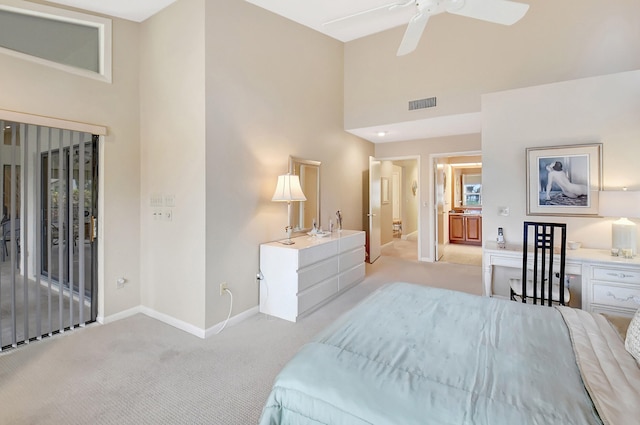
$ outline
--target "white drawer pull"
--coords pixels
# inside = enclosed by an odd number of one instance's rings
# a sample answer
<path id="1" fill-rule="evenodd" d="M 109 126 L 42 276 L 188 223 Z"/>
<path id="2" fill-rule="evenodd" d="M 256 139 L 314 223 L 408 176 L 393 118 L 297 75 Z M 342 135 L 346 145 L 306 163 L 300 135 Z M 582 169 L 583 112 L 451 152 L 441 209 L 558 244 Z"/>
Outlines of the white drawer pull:
<path id="1" fill-rule="evenodd" d="M 607 275 L 621 278 L 634 277 L 634 275 L 622 273 L 620 273 L 608 272 Z"/>
<path id="2" fill-rule="evenodd" d="M 606 295 L 611 297 L 615 300 L 620 302 L 624 302 L 633 301 L 636 303 L 640 304 L 640 297 L 632 295 L 629 296 L 625 298 L 621 298 L 617 297 L 610 291 L 608 291 Z"/>

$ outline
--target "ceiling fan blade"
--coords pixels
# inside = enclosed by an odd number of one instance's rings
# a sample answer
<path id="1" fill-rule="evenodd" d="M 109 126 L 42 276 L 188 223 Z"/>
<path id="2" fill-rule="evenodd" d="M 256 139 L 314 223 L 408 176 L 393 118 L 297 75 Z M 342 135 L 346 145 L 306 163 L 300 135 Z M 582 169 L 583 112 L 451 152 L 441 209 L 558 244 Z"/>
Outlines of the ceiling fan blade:
<path id="1" fill-rule="evenodd" d="M 464 5 L 458 5 L 463 1 L 453 1 L 454 5 L 447 12 L 454 14 L 482 20 L 505 25 L 511 25 L 515 23 L 525 15 L 529 8 L 528 4 L 505 0 L 464 0 Z"/>
<path id="2" fill-rule="evenodd" d="M 400 45 L 396 56 L 403 56 L 413 51 L 417 46 L 430 16 L 429 14 L 421 12 L 416 15 L 410 20 Z"/>

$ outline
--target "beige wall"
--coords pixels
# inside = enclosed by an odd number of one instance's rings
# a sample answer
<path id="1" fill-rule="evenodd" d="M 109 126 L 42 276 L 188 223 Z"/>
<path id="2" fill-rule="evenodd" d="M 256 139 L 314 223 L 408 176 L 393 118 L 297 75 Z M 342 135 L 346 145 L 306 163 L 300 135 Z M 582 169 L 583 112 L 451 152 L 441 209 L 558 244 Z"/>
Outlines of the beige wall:
<path id="1" fill-rule="evenodd" d="M 394 161 L 394 163 L 402 167 L 403 167 L 403 197 L 401 198 L 403 202 L 402 211 L 402 233 L 404 237 L 418 230 L 418 214 L 420 209 L 418 193 L 419 185 L 415 195 L 413 194 L 412 187 L 413 182 L 419 182 L 419 174 L 418 161 L 417 160 L 412 160 Z"/>
<path id="2" fill-rule="evenodd" d="M 0 81 L 0 108 L 103 125 L 110 129 L 101 147 L 100 316 L 112 319 L 140 310 L 199 335 L 226 319 L 230 298 L 218 296 L 218 285 L 225 280 L 234 294 L 233 316 L 254 309 L 258 303 L 258 244 L 284 237 L 286 205 L 270 202 L 277 176 L 287 171 L 289 155 L 322 161 L 321 219 L 324 227 L 340 208 L 346 229 L 363 229 L 364 182 L 373 145 L 343 131 L 343 44 L 244 2 L 226 2 L 209 8 L 204 0 L 181 0 L 141 24 L 113 19 L 113 85 L 83 78 L 0 54 L 3 77 Z M 152 195 L 174 195 L 171 221 L 153 220 Z M 116 290 L 116 277 L 128 279 L 124 289 Z"/>
<path id="3" fill-rule="evenodd" d="M 185 0 L 177 2 L 140 25 L 140 85 L 141 193 L 140 197 L 141 221 L 141 246 L 142 304 L 153 311 L 191 325 L 200 330 L 205 329 L 205 282 L 206 258 L 205 175 L 206 171 L 205 152 L 205 33 L 204 0 Z M 168 208 L 172 213 L 172 221 L 155 220 L 150 202 L 152 194 L 175 195 L 175 207 Z"/>
<path id="4" fill-rule="evenodd" d="M 100 147 L 100 173 L 99 228 L 99 317 L 109 316 L 139 305 L 141 284 L 140 275 L 140 172 L 138 69 L 138 26 L 130 22 L 113 19 L 113 83 L 109 84 L 93 79 L 74 75 L 42 65 L 5 55 L 0 55 L 0 67 L 2 74 L 0 81 L 0 109 L 4 109 L 74 121 L 98 124 L 108 127 L 108 133 Z M 123 289 L 116 290 L 116 279 L 121 276 L 126 278 L 128 283 Z"/>
<path id="5" fill-rule="evenodd" d="M 259 264 L 259 243 L 283 238 L 287 219 L 286 204 L 270 202 L 278 175 L 287 172 L 289 155 L 321 162 L 321 225 L 326 228 L 338 209 L 342 211 L 345 229 L 363 229 L 362 217 L 363 175 L 368 170 L 368 156 L 373 154 L 373 145 L 343 131 L 343 44 L 248 3 L 241 2 L 221 2 L 206 8 L 206 246 L 206 322 L 208 327 L 223 320 L 228 312 L 228 299 L 218 296 L 220 282 L 226 281 L 234 294 L 234 315 L 257 305 L 259 285 L 256 280 Z"/>
<path id="6" fill-rule="evenodd" d="M 287 205 L 270 202 L 278 175 L 288 171 L 288 155 L 321 161 L 321 220 L 325 228 L 337 209 L 342 209 L 346 228 L 362 229 L 362 175 L 367 169 L 367 158 L 373 151 L 372 144 L 348 134 L 342 128 L 343 44 L 244 2 L 230 2 L 209 7 L 204 0 L 180 0 L 143 24 L 141 31 L 141 61 L 142 217 L 143 304 L 159 317 L 199 335 L 225 320 L 231 298 L 219 296 L 219 284 L 225 281 L 233 294 L 233 316 L 255 308 L 258 300 L 259 243 L 285 237 Z M 153 220 L 149 199 L 154 193 L 175 194 L 176 202 L 171 222 Z"/>
<path id="7" fill-rule="evenodd" d="M 598 0 L 564 0 L 560 3 L 543 0 L 529 0 L 530 8 L 524 18 L 513 26 L 504 26 L 448 14 L 437 15 L 430 19 L 417 50 L 406 56 L 396 57 L 396 51 L 406 27 L 400 27 L 347 43 L 345 49 L 345 128 L 350 129 L 455 114 L 480 111 L 480 97 L 485 93 L 636 69 L 640 68 L 640 4 L 637 0 L 620 0 L 604 4 Z M 408 111 L 407 101 L 437 96 L 437 107 L 419 111 Z"/>

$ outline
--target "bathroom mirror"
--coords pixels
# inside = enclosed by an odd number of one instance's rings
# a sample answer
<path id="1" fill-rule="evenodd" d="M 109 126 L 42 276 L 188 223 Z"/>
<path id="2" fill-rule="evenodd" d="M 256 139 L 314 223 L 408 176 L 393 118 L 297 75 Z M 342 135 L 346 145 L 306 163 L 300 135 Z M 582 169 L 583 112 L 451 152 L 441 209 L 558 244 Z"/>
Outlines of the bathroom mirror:
<path id="1" fill-rule="evenodd" d="M 291 156 L 289 158 L 289 172 L 299 176 L 302 189 L 307 200 L 303 202 L 292 202 L 291 207 L 292 211 L 290 224 L 294 232 L 304 232 L 311 229 L 315 218 L 318 227 L 322 224 L 320 218 L 320 168 L 321 162 L 317 161 L 298 158 Z"/>

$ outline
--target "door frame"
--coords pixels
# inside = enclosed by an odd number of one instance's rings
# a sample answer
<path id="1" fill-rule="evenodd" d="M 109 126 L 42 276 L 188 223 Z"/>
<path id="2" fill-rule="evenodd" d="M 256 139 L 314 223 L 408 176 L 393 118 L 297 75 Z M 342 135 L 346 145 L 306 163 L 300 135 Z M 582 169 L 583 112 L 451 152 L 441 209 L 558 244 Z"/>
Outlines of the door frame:
<path id="1" fill-rule="evenodd" d="M 436 262 L 438 245 L 437 223 L 436 202 L 436 181 L 434 177 L 436 171 L 434 166 L 436 159 L 453 157 L 468 156 L 482 156 L 482 150 L 476 150 L 472 151 L 464 151 L 430 154 L 429 157 L 429 170 L 428 175 L 432 178 L 428 188 L 429 192 L 428 196 L 430 207 L 427 212 L 427 218 L 429 227 L 428 246 L 432 248 L 427 262 Z M 445 220 L 446 225 L 448 225 L 447 221 Z"/>
<path id="2" fill-rule="evenodd" d="M 374 155 L 371 156 L 376 160 L 381 161 L 401 161 L 414 160 L 417 162 L 418 180 L 418 187 L 416 196 L 418 197 L 417 226 L 417 261 L 424 261 L 422 257 L 422 220 L 423 220 L 421 207 L 427 206 L 423 203 L 422 190 L 422 180 L 421 155 L 413 155 L 393 156 L 381 157 Z M 367 213 L 371 212 L 370 198 L 369 200 Z M 405 209 L 403 207 L 403 217 L 405 213 Z M 402 196 L 401 201 L 405 198 Z"/>

